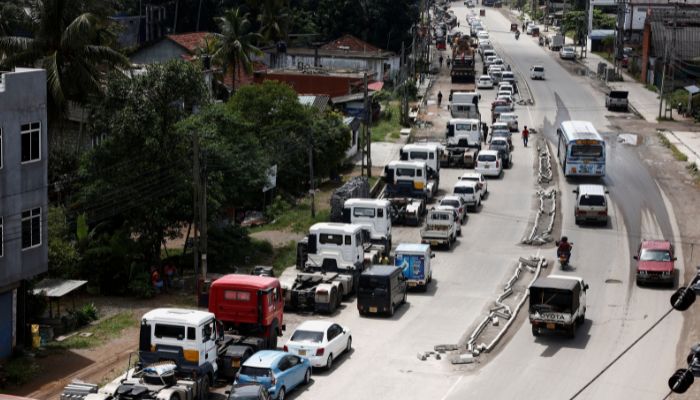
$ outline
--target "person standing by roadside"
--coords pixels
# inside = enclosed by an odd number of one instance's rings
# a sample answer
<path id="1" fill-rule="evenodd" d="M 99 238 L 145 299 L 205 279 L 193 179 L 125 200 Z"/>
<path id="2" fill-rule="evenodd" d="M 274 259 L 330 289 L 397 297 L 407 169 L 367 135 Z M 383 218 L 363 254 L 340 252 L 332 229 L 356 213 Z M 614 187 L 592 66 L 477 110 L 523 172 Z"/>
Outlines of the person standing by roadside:
<path id="1" fill-rule="evenodd" d="M 522 132 L 522 138 L 524 145 L 524 147 L 527 147 L 529 136 L 529 131 L 526 125 L 524 128 Z"/>
<path id="2" fill-rule="evenodd" d="M 443 96 L 440 90 L 437 95 L 437 103 L 439 108 L 441 105 L 442 100 Z"/>
<path id="3" fill-rule="evenodd" d="M 482 123 L 482 132 L 483 136 L 482 140 L 485 144 L 487 141 L 488 133 L 489 129 L 487 124 L 486 123 Z"/>
<path id="4" fill-rule="evenodd" d="M 442 68 L 443 62 L 443 57 L 444 56 L 440 55 L 438 60 L 439 62 L 439 67 Z"/>

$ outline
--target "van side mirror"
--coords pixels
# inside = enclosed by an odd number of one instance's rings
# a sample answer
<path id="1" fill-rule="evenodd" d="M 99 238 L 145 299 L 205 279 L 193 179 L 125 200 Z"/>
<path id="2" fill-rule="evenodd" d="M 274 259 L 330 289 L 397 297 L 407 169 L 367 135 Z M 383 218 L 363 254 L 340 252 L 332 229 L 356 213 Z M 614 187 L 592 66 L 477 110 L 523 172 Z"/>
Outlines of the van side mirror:
<path id="1" fill-rule="evenodd" d="M 636 255 L 634 255 L 633 258 L 634 260 L 638 260 L 640 258 Z"/>
<path id="2" fill-rule="evenodd" d="M 677 257 L 673 257 L 673 259 L 671 260 L 676 261 L 677 259 Z"/>
<path id="3" fill-rule="evenodd" d="M 571 191 L 574 192 L 572 193 L 578 194 L 578 189 L 575 189 Z"/>
<path id="4" fill-rule="evenodd" d="M 589 289 L 589 285 L 588 284 L 584 284 L 584 291 L 585 291 Z"/>
<path id="5" fill-rule="evenodd" d="M 432 252 L 430 256 L 431 260 L 433 257 L 434 259 L 436 255 L 433 253 Z"/>

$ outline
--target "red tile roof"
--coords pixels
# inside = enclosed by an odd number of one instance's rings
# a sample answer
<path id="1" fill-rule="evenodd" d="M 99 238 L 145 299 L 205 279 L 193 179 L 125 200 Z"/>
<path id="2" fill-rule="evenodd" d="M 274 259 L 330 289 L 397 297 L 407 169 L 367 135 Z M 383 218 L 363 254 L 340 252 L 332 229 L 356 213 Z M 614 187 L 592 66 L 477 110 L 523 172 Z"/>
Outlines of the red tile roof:
<path id="1" fill-rule="evenodd" d="M 322 46 L 321 45 L 321 49 L 328 50 L 345 50 L 363 52 L 376 52 L 382 50 L 351 35 L 347 34 L 341 37 Z"/>
<path id="2" fill-rule="evenodd" d="M 253 78 L 253 73 L 249 74 L 243 69 L 237 68 L 236 71 L 235 87 L 237 88 L 254 83 Z M 223 84 L 230 89 L 232 87 L 233 79 L 233 73 L 229 68 L 229 70 L 224 77 Z M 253 72 L 258 71 L 263 71 L 267 69 L 267 66 L 263 63 L 257 61 L 253 61 L 252 70 Z"/>
<path id="3" fill-rule="evenodd" d="M 213 34 L 210 32 L 192 32 L 194 33 L 175 34 L 167 35 L 166 37 L 177 44 L 186 49 L 189 53 L 193 55 L 196 51 L 197 48 L 204 46 L 204 39 L 208 36 Z"/>

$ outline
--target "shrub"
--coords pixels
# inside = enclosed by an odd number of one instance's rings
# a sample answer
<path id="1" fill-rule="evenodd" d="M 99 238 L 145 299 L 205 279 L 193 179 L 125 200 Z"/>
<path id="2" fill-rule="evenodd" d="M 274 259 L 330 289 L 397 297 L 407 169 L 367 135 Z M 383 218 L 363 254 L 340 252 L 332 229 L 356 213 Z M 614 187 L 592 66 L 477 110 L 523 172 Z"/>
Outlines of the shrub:
<path id="1" fill-rule="evenodd" d="M 150 277 L 149 273 L 144 270 L 140 270 L 132 275 L 128 285 L 128 290 L 133 294 L 138 297 L 143 298 L 152 298 L 155 293 L 150 281 Z"/>

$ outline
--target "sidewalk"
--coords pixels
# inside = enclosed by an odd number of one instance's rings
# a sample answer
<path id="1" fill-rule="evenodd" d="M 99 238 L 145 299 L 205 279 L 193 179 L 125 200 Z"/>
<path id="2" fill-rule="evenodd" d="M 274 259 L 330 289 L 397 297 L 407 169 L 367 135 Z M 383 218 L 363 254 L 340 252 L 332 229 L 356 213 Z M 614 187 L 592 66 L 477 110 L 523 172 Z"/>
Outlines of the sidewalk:
<path id="1" fill-rule="evenodd" d="M 648 89 L 641 83 L 637 81 L 623 69 L 621 73 L 623 81 L 617 82 L 606 82 L 606 86 L 612 90 L 620 90 L 629 92 L 629 102 L 632 108 L 646 121 L 651 124 L 658 124 L 657 118 L 659 113 L 659 94 Z M 700 125 L 694 123 L 693 119 L 683 117 L 674 112 L 673 116 L 674 120 L 685 125 L 688 129 L 682 131 L 678 130 L 672 131 L 665 130 L 661 132 L 677 149 L 688 157 L 688 162 L 700 166 L 700 129 Z M 613 68 L 612 64 L 605 59 L 590 52 L 590 41 L 585 58 L 577 58 L 576 62 L 588 69 L 588 76 L 597 80 L 598 63 L 605 63 L 608 68 Z M 558 33 L 558 29 L 551 28 L 547 33 L 540 29 L 540 35 L 552 37 Z M 511 14 L 517 19 L 520 13 L 514 10 L 510 10 Z M 573 39 L 566 37 L 564 41 L 568 44 L 573 44 Z M 525 15 L 529 20 L 529 15 Z"/>

